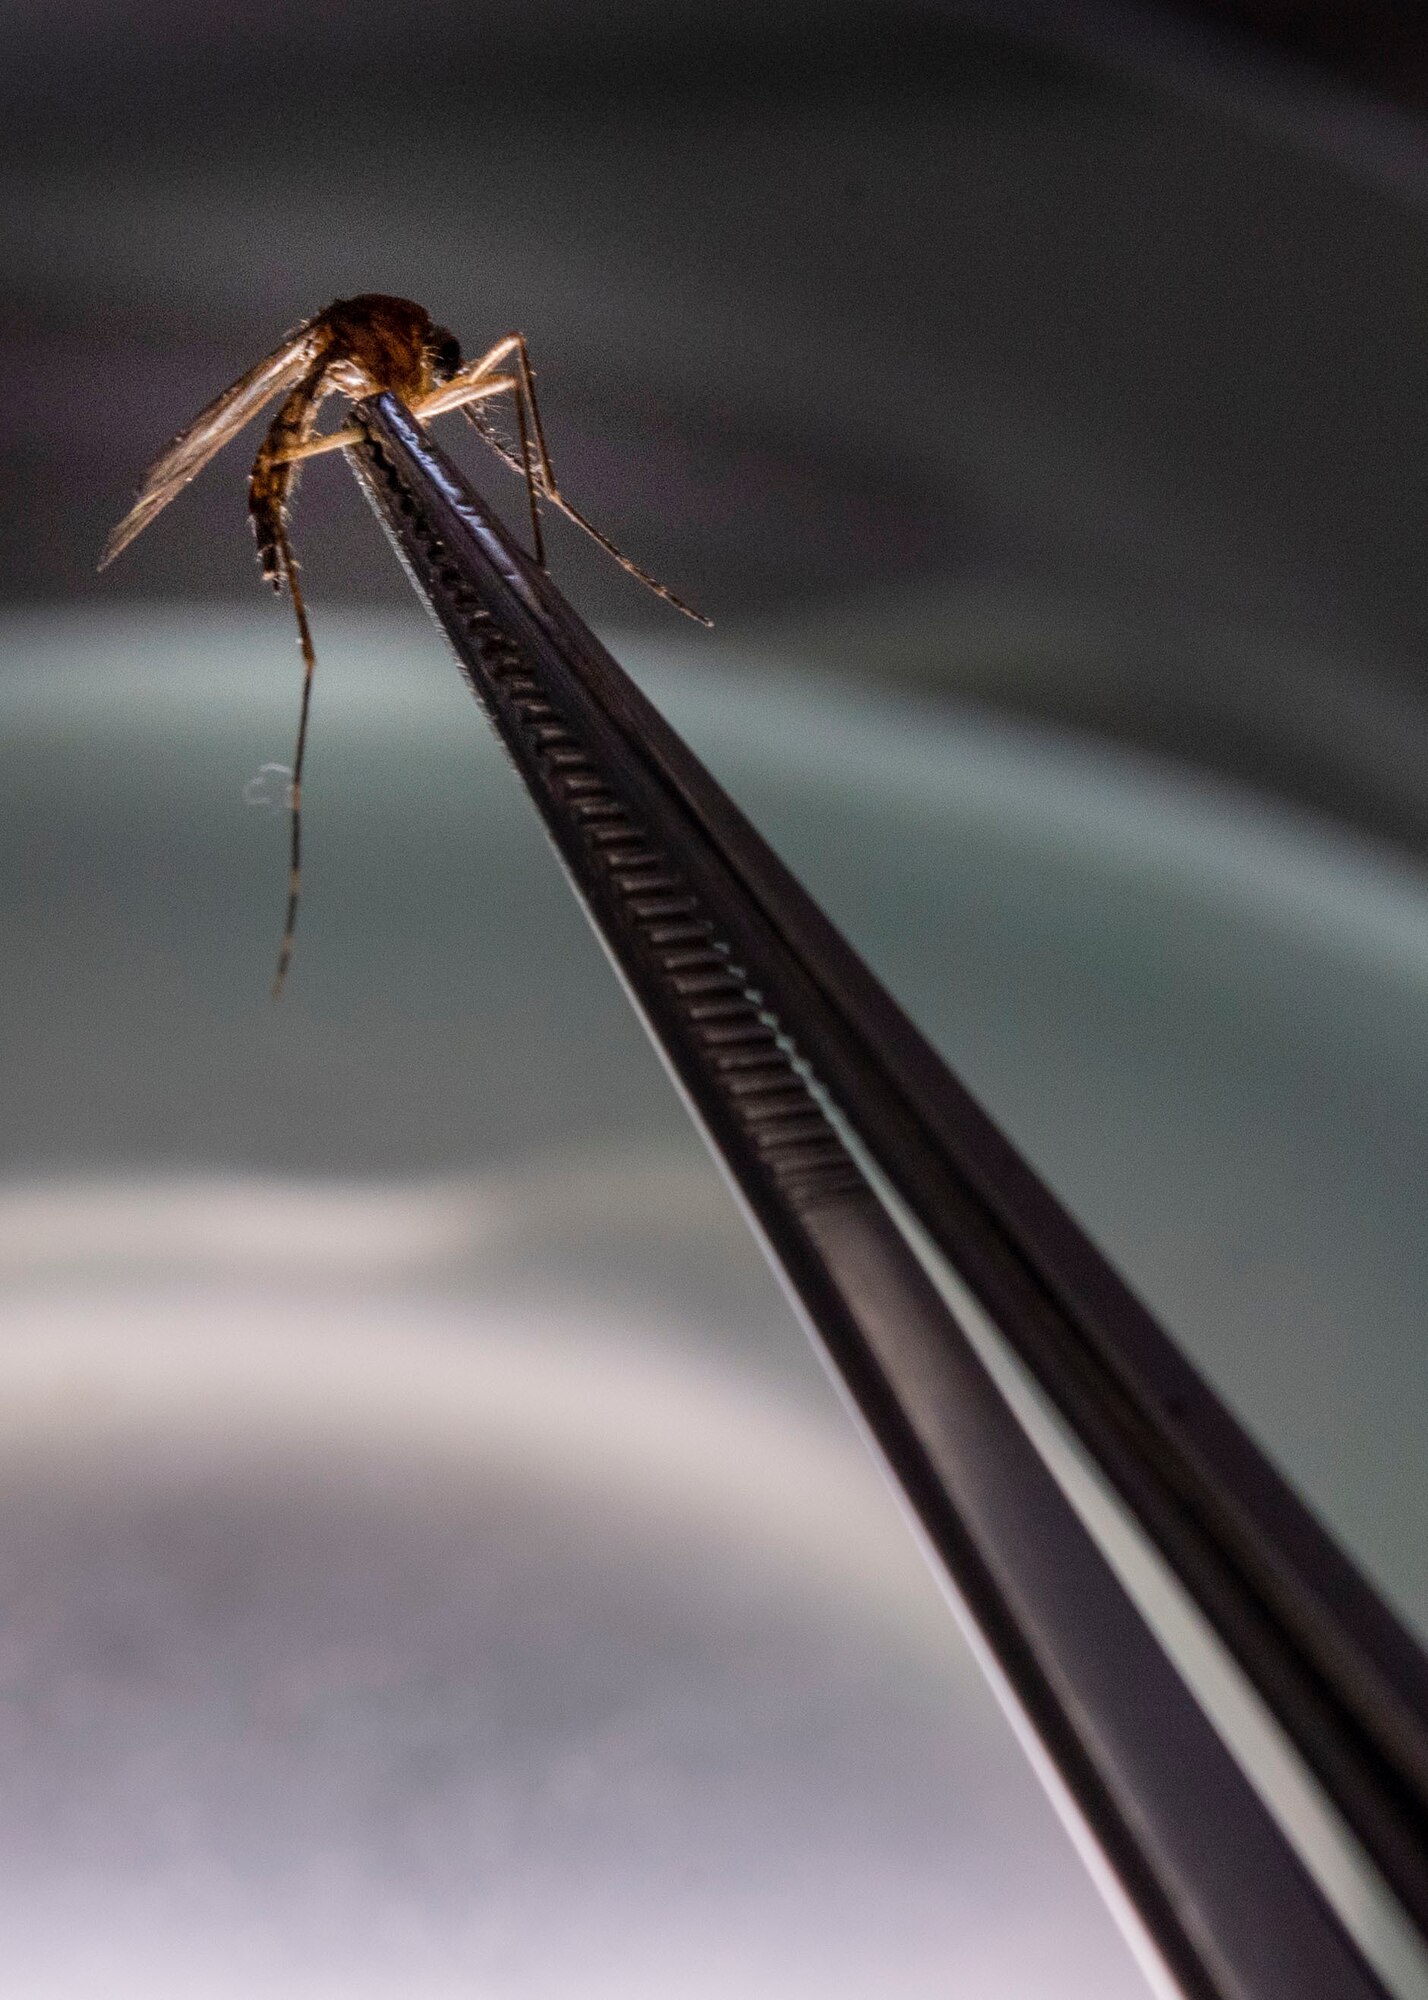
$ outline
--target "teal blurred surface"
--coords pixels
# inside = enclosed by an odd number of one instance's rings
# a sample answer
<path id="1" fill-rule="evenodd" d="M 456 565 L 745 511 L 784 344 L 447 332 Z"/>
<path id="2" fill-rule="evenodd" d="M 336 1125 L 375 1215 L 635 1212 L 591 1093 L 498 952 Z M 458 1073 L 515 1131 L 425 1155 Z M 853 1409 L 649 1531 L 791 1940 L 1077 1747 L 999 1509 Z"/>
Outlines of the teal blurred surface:
<path id="1" fill-rule="evenodd" d="M 630 1013 L 522 797 L 433 633 L 416 614 L 322 619 L 299 956 L 281 1006 L 266 997 L 284 886 L 286 824 L 244 789 L 290 749 L 298 670 L 285 619 L 182 609 L 9 620 L 0 683 L 5 1161 L 0 1194 L 0 1408 L 6 1433 L 0 1639 L 12 1784 L 0 1806 L 0 1939 L 39 1992 L 135 1991 L 630 1993 L 1132 1995 L 1136 1973 Z M 817 678 L 683 636 L 615 649 L 1402 1610 L 1428 1627 L 1419 1444 L 1428 1414 L 1421 1331 L 1428 880 L 1412 864 L 1244 795 L 1034 728 Z M 82 1898 L 83 1938 L 55 1919 Z"/>

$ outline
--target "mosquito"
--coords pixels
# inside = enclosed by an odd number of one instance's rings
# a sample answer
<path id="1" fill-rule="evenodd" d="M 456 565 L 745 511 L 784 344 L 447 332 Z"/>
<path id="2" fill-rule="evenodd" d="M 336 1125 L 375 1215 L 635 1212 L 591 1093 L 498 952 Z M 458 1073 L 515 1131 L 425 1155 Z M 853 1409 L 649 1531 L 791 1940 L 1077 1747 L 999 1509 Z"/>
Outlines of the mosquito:
<path id="1" fill-rule="evenodd" d="M 521 332 L 504 335 L 474 361 L 466 362 L 457 337 L 411 300 L 370 293 L 334 303 L 289 331 L 279 346 L 209 404 L 152 465 L 134 506 L 109 536 L 99 567 L 110 564 L 246 424 L 277 397 L 283 398 L 260 446 L 248 482 L 248 509 L 263 575 L 277 593 L 288 592 L 297 625 L 304 675 L 289 800 L 290 854 L 288 897 L 272 992 L 280 996 L 292 958 L 301 890 L 301 791 L 316 656 L 287 523 L 302 460 L 358 442 L 362 434 L 351 425 L 323 434 L 316 430 L 319 407 L 333 393 L 355 400 L 390 391 L 422 421 L 460 408 L 491 451 L 526 482 L 535 560 L 544 569 L 543 503 L 566 515 L 622 567 L 656 595 L 702 625 L 710 623 L 632 561 L 565 498 L 557 485 L 546 442 L 527 344 Z M 516 445 L 501 435 L 484 406 L 504 397 L 515 421 Z"/>

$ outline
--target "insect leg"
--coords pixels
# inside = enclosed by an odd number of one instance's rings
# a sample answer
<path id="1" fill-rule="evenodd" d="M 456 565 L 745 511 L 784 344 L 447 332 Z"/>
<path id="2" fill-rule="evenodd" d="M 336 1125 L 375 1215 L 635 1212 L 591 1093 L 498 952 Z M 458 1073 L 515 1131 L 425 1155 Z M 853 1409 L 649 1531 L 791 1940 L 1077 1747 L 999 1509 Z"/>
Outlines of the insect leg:
<path id="1" fill-rule="evenodd" d="M 301 886 L 301 793 L 315 664 L 315 653 L 296 564 L 287 531 L 287 512 L 297 483 L 298 469 L 290 448 L 306 440 L 324 393 L 320 366 L 299 385 L 282 404 L 261 446 L 250 477 L 249 508 L 264 575 L 279 593 L 286 586 L 293 606 L 304 670 L 290 801 L 290 861 L 287 906 L 272 990 L 274 999 L 280 996 L 292 956 Z"/>
<path id="2" fill-rule="evenodd" d="M 546 442 L 525 336 L 512 333 L 431 393 L 412 404 L 413 411 L 423 422 L 460 407 L 494 454 L 525 479 L 530 504 L 537 561 L 544 567 L 543 534 L 539 519 L 539 502 L 542 498 L 566 515 L 622 567 L 653 593 L 696 622 L 707 626 L 712 622 L 645 571 L 566 499 L 557 485 Z M 473 406 L 502 394 L 512 394 L 520 443 L 520 453 L 513 451 Z M 320 437 L 295 439 L 284 448 L 282 455 L 289 462 L 359 442 L 362 433 L 350 426 Z M 492 372 L 512 354 L 518 360 L 515 373 Z"/>
<path id="3" fill-rule="evenodd" d="M 310 438 L 287 448 L 282 455 L 282 463 L 295 463 L 360 442 L 362 434 L 357 427 L 348 425 L 337 431 Z"/>
<path id="4" fill-rule="evenodd" d="M 490 396 L 495 385 L 512 390 L 520 449 L 520 468 L 526 483 L 535 559 L 542 570 L 546 567 L 543 529 L 539 505 L 540 496 L 554 489 L 554 481 L 533 386 L 533 376 L 525 336 L 518 332 L 504 336 L 417 407 L 423 420 L 451 408 L 465 407 L 468 419 L 493 448 L 500 449 L 500 441 L 492 428 L 475 415 L 472 405 L 479 398 L 468 391 L 479 390 L 480 400 Z M 494 371 L 514 353 L 520 374 L 514 382 L 509 374 L 496 375 Z M 532 435 L 535 447 L 535 464 L 532 455 Z"/>
<path id="5" fill-rule="evenodd" d="M 484 412 L 477 410 L 476 403 L 490 395 L 490 386 L 483 383 L 478 394 L 469 394 L 459 407 L 490 448 L 522 474 L 526 487 L 531 522 L 534 559 L 542 570 L 547 568 L 540 502 L 546 491 L 544 471 L 539 471 L 532 454 L 531 425 L 519 383 L 512 377 L 489 378 L 503 392 L 512 392 L 519 444 L 519 459 L 515 458 Z"/>
<path id="6" fill-rule="evenodd" d="M 516 413 L 522 466 L 525 479 L 532 530 L 534 559 L 542 570 L 547 569 L 541 515 L 531 453 L 531 441 L 522 397 L 516 396 Z"/>
<path id="7" fill-rule="evenodd" d="M 455 375 L 409 405 L 423 422 L 438 414 L 517 388 L 516 379 L 508 374 L 495 374 L 498 365 L 512 353 L 519 353 L 523 381 L 528 385 L 533 381 L 523 335 L 516 334 L 505 336 L 479 357 L 464 365 Z M 318 436 L 306 435 L 289 441 L 278 454 L 286 461 L 295 461 L 333 451 L 361 441 L 362 433 L 355 425 L 345 425 L 338 430 Z M 531 408 L 543 480 L 551 472 L 532 392 Z"/>
<path id="8" fill-rule="evenodd" d="M 478 399 L 506 392 L 514 388 L 514 377 L 476 373 L 486 365 L 486 357 L 408 407 L 424 422 L 436 415 Z M 363 433 L 357 426 L 348 424 L 335 431 L 302 438 L 286 445 L 279 455 L 284 462 L 296 462 L 344 448 L 362 441 Z"/>
<path id="9" fill-rule="evenodd" d="M 482 355 L 466 363 L 458 372 L 418 401 L 413 407 L 416 413 L 424 418 L 458 406 L 467 400 L 466 392 L 491 379 L 500 363 L 516 350 L 522 337 L 518 335 L 506 335 L 499 340 Z M 500 380 L 505 383 L 509 378 L 503 375 Z"/>
<path id="10" fill-rule="evenodd" d="M 420 407 L 422 415 L 436 414 L 446 409 L 467 405 L 474 399 L 463 395 L 451 397 L 449 391 L 468 383 L 495 381 L 514 390 L 518 430 L 523 430 L 528 422 L 533 437 L 541 490 L 546 497 L 556 498 L 555 481 L 534 386 L 534 373 L 525 336 L 518 332 L 505 336 Z M 494 378 L 490 372 L 514 353 L 518 362 L 515 380 L 508 373 Z M 470 420 L 479 429 L 483 428 L 473 416 Z M 522 464 L 529 462 L 523 449 Z"/>
<path id="11" fill-rule="evenodd" d="M 534 371 L 530 361 L 528 346 L 523 334 L 518 333 L 509 337 L 517 356 L 518 370 L 525 403 L 529 412 L 545 493 L 554 500 L 558 498 L 556 484 L 536 395 Z"/>
<path id="12" fill-rule="evenodd" d="M 523 401 L 533 435 L 542 497 L 573 521 L 625 570 L 660 598 L 696 622 L 708 626 L 712 622 L 641 568 L 564 497 L 556 483 L 535 395 L 534 381 L 524 337 L 516 333 L 491 351 L 517 354 L 515 393 L 518 416 Z M 502 461 L 529 480 L 530 461 L 513 453 L 470 407 L 464 405 L 467 417 L 487 444 Z M 455 403 L 445 402 L 443 408 L 455 407 Z"/>

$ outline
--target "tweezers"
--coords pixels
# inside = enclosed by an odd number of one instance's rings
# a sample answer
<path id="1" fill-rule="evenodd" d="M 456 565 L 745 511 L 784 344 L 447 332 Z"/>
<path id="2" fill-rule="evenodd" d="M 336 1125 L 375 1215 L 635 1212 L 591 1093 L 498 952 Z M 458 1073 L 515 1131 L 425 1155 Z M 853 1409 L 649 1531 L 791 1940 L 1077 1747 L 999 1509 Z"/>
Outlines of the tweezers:
<path id="1" fill-rule="evenodd" d="M 1415 1946 L 1428 1932 L 1428 1664 L 1417 1644 L 739 810 L 406 409 L 384 394 L 360 404 L 349 462 L 530 795 L 573 887 L 685 1102 L 919 1530 L 993 1684 L 1157 1988 L 1198 2000 L 1341 2000 L 1384 1993 L 1381 1953 L 1334 1903 L 1200 1704 L 1090 1528 L 1015 1390 L 1024 1381 L 1187 1596 L 1292 1746 Z"/>

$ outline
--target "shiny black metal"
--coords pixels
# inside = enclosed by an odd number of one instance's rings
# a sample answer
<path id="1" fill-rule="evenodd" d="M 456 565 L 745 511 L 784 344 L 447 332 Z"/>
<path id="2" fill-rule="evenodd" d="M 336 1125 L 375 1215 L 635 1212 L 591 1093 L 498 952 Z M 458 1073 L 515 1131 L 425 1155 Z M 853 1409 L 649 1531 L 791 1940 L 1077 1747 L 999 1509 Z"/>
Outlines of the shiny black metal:
<path id="1" fill-rule="evenodd" d="M 1223 1543 L 1257 1536 L 1255 1576 L 1298 1576 L 1325 1538 L 764 844 L 723 793 L 404 410 L 387 396 L 358 408 L 367 440 L 348 457 L 533 797 L 575 887 L 680 1087 L 1082 1817 L 1182 1992 L 1230 2000 L 1306 2000 L 1382 1991 L 1120 1586 L 826 1114 L 829 1103 L 1047 1387 L 1165 1552 L 1213 1613 L 1238 1610 Z M 1216 1619 L 1232 1646 L 1245 1627 L 1275 1662 L 1256 1679 L 1297 1687 L 1307 1674 L 1294 1626 L 1273 1593 L 1246 1618 Z M 1185 1477 L 1146 1478 L 1147 1409 L 1160 1427 L 1202 1445 L 1197 1471 L 1215 1506 Z M 1329 1592 L 1377 1601 L 1335 1552 Z M 1161 1542 L 1167 1487 L 1176 1534 Z M 1340 1692 L 1328 1726 L 1357 1706 Z M 1335 1656 L 1330 1666 L 1347 1680 L 1358 1663 Z M 1287 1560 L 1271 1531 L 1289 1528 Z"/>

